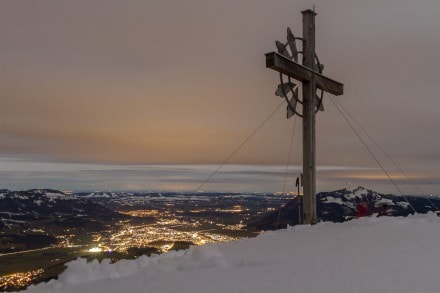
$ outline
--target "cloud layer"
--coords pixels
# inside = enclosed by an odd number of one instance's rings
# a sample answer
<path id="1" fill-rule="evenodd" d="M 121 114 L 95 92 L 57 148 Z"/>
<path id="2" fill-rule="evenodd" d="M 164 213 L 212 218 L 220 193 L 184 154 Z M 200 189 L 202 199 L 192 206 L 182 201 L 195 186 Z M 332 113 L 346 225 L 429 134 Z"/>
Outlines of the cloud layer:
<path id="1" fill-rule="evenodd" d="M 117 164 L 220 164 L 282 101 L 273 95 L 278 79 L 276 73 L 265 68 L 264 53 L 275 49 L 274 40 L 284 40 L 286 27 L 290 26 L 296 34 L 301 34 L 301 10 L 311 8 L 309 1 L 184 1 L 68 1 L 58 2 L 42 0 L 30 2 L 2 1 L 0 5 L 0 65 L 0 156 L 36 159 L 40 161 Z M 321 0 L 315 1 L 317 12 L 317 52 L 325 66 L 325 73 L 345 84 L 345 95 L 338 99 L 356 118 L 403 169 L 415 174 L 440 174 L 440 138 L 438 134 L 440 95 L 436 72 L 440 66 L 440 59 L 436 57 L 440 49 L 440 21 L 437 14 L 440 8 L 438 1 L 374 1 Z M 323 165 L 378 167 L 328 98 L 325 102 L 326 111 L 318 115 L 318 162 Z M 247 164 L 285 164 L 289 148 L 293 120 L 285 120 L 284 106 L 232 159 L 230 163 Z M 293 160 L 296 165 L 301 163 L 300 123 L 296 127 Z"/>

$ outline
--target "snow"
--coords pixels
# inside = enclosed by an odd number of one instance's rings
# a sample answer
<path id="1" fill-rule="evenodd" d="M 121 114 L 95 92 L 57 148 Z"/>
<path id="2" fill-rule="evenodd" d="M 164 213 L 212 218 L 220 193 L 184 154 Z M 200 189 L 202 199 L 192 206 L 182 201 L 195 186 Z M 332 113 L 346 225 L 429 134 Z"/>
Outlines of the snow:
<path id="1" fill-rule="evenodd" d="M 337 197 L 329 197 L 331 196 L 327 197 L 325 202 L 323 203 L 334 203 L 342 205 L 347 205 L 347 202 L 342 201 L 342 199 Z"/>
<path id="2" fill-rule="evenodd" d="M 71 195 L 61 194 L 63 193 L 58 193 L 44 192 L 43 195 L 48 198 L 52 201 L 55 199 L 60 199 L 67 200 L 74 199 L 75 197 Z"/>
<path id="3" fill-rule="evenodd" d="M 437 292 L 440 285 L 440 274 L 438 267 L 440 260 L 440 218 L 433 213 L 424 215 L 417 215 L 404 218 L 380 217 L 363 218 L 343 223 L 322 223 L 312 226 L 298 226 L 273 232 L 266 232 L 255 238 L 220 244 L 212 244 L 190 248 L 186 251 L 170 252 L 162 255 L 121 261 L 111 265 L 108 261 L 87 263 L 83 258 L 70 262 L 66 271 L 56 280 L 28 288 L 27 292 L 91 292 L 273 292 L 306 292 L 310 293 L 339 292 L 388 292 L 409 293 Z"/>
<path id="4" fill-rule="evenodd" d="M 112 194 L 111 194 L 103 192 L 104 193 L 99 192 L 97 193 L 91 193 L 86 196 L 88 198 L 110 198 L 114 195 Z"/>
<path id="5" fill-rule="evenodd" d="M 370 192 L 369 190 L 361 186 L 355 187 L 357 188 L 351 187 L 347 188 L 347 190 L 349 193 L 345 195 L 346 198 L 351 200 L 352 199 L 361 198 L 361 199 L 367 194 Z M 377 196 L 377 194 L 376 192 L 372 192 L 373 196 Z"/>
<path id="6" fill-rule="evenodd" d="M 392 199 L 381 198 L 375 202 L 375 207 L 383 207 L 385 205 L 389 206 L 394 205 L 399 205 L 405 207 L 405 208 L 409 206 L 407 202 L 398 202 L 396 203 L 391 200 Z"/>
<path id="7" fill-rule="evenodd" d="M 7 214 L 9 217 L 10 218 L 14 217 L 12 216 L 17 216 L 26 215 L 23 213 L 18 213 L 10 212 L 2 211 L 1 214 L 3 215 Z"/>
<path id="8" fill-rule="evenodd" d="M 402 206 L 406 208 L 409 208 L 410 206 L 411 205 L 407 202 L 398 202 L 398 205 Z"/>
<path id="9" fill-rule="evenodd" d="M 44 202 L 41 200 L 34 200 L 34 203 L 38 205 L 38 206 L 42 206 L 40 205 Z"/>

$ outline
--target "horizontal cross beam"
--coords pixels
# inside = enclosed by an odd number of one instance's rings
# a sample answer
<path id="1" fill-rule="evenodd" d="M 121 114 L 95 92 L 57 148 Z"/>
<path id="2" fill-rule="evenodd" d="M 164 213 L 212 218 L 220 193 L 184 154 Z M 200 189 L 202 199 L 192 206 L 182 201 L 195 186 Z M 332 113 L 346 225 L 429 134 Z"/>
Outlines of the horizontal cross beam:
<path id="1" fill-rule="evenodd" d="M 303 66 L 288 58 L 287 58 L 280 54 L 275 52 L 271 52 L 266 54 L 266 67 L 282 73 L 293 78 L 302 82 L 311 82 L 313 77 L 316 84 L 316 87 L 337 96 L 343 94 L 343 84 L 333 80 L 309 68 Z"/>

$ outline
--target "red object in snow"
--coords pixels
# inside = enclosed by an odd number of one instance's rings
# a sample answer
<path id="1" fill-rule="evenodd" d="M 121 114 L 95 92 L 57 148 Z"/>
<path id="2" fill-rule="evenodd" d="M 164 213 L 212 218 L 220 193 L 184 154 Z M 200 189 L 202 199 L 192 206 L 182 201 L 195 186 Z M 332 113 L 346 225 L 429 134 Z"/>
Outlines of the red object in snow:
<path id="1" fill-rule="evenodd" d="M 356 217 L 363 217 L 368 216 L 368 206 L 366 202 L 360 202 L 356 207 Z"/>

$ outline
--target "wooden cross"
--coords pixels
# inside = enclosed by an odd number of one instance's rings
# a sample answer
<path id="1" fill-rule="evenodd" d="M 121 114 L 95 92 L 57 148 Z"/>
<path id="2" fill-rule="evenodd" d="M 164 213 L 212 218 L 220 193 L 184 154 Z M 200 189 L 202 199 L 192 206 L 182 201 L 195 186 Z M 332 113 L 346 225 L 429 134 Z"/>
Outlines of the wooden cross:
<path id="1" fill-rule="evenodd" d="M 266 58 L 266 67 L 272 69 L 288 76 L 302 82 L 303 110 L 302 109 L 303 123 L 303 224 L 313 224 L 317 223 L 316 201 L 316 152 L 315 129 L 316 90 L 317 88 L 335 95 L 343 95 L 343 84 L 329 78 L 316 71 L 315 56 L 315 19 L 316 13 L 312 10 L 302 11 L 303 17 L 303 39 L 302 37 L 303 49 L 302 54 L 303 56 L 302 65 L 278 53 L 274 52 L 265 54 Z"/>

